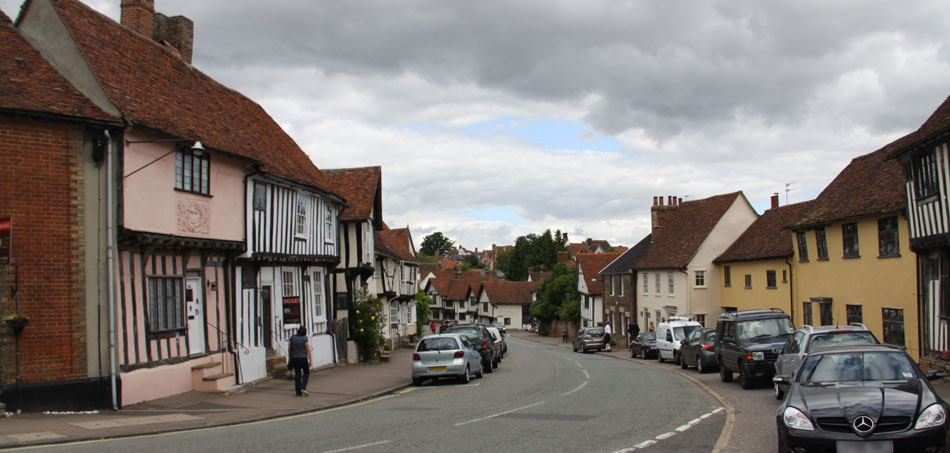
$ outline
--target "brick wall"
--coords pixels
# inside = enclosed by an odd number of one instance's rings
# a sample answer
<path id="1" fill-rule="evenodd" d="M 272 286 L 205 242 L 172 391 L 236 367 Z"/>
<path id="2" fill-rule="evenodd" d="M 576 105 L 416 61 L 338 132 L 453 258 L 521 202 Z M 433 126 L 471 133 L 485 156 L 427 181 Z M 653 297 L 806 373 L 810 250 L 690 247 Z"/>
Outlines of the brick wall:
<path id="1" fill-rule="evenodd" d="M 66 123 L 0 115 L 0 218 L 13 217 L 13 239 L 12 260 L 19 270 L 20 311 L 32 318 L 21 337 L 21 374 L 23 382 L 43 382 L 85 377 L 87 356 L 85 328 L 83 221 L 82 129 L 78 126 Z M 5 326 L 0 326 L 0 379 L 4 385 L 15 382 L 15 335 Z M 15 303 L 10 290 L 14 283 L 15 273 L 14 266 L 0 266 L 0 317 L 15 312 Z"/>

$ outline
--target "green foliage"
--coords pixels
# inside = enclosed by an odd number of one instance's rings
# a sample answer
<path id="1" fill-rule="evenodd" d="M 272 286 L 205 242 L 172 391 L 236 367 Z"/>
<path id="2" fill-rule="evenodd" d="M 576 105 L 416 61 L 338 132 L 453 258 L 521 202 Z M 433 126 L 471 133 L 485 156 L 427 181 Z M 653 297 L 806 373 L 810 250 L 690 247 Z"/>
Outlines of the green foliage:
<path id="1" fill-rule="evenodd" d="M 559 229 L 553 235 L 549 229 L 540 235 L 530 234 L 516 239 L 514 250 L 509 253 L 500 253 L 496 260 L 496 268 L 504 272 L 508 280 L 517 281 L 527 280 L 529 269 L 544 272 L 552 270 L 557 263 L 558 252 L 567 250 Z"/>
<path id="2" fill-rule="evenodd" d="M 440 256 L 446 254 L 452 249 L 454 242 L 449 239 L 440 232 L 435 232 L 428 235 L 423 238 L 419 251 L 421 254 L 433 256 Z"/>
<path id="3" fill-rule="evenodd" d="M 437 258 L 431 255 L 426 255 L 424 254 L 421 253 L 417 254 L 417 259 L 422 263 L 435 263 L 439 260 Z"/>
<path id="4" fill-rule="evenodd" d="M 422 327 L 428 324 L 429 314 L 429 308 L 432 301 L 430 297 L 420 288 L 415 295 L 416 307 L 416 318 L 417 332 L 422 332 Z"/>
<path id="5" fill-rule="evenodd" d="M 474 268 L 479 269 L 484 269 L 484 264 L 482 263 L 477 255 L 472 254 L 464 257 L 463 261 L 463 265 L 467 264 L 470 269 Z"/>
<path id="6" fill-rule="evenodd" d="M 576 268 L 569 268 L 564 264 L 556 264 L 552 270 L 552 275 L 540 284 L 537 291 L 537 300 L 531 304 L 530 314 L 545 323 L 549 323 L 557 318 L 577 322 L 580 317 L 580 296 L 576 289 L 577 275 Z"/>
<path id="7" fill-rule="evenodd" d="M 383 331 L 385 324 L 383 308 L 381 303 L 377 298 L 368 298 L 362 290 L 358 290 L 356 295 L 354 329 L 353 336 L 358 348 L 360 358 L 365 362 L 375 359 L 384 343 Z"/>

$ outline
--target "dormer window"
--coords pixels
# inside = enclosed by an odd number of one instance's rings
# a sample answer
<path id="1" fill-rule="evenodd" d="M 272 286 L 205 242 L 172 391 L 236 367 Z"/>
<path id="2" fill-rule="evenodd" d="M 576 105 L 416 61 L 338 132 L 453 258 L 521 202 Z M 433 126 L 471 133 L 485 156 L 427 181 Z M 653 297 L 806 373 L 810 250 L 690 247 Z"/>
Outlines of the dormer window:
<path id="1" fill-rule="evenodd" d="M 175 188 L 179 190 L 207 195 L 209 194 L 210 168 L 210 158 L 208 154 L 203 152 L 198 152 L 188 149 L 179 149 L 176 154 Z"/>

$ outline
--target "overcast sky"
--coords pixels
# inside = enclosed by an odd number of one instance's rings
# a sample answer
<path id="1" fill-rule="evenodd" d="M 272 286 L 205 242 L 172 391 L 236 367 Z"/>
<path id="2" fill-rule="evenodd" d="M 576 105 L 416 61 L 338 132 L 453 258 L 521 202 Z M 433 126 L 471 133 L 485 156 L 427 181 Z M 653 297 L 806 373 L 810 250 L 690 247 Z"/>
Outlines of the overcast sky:
<path id="1" fill-rule="evenodd" d="M 550 228 L 569 232 L 572 242 L 589 237 L 631 246 L 649 232 L 652 197 L 674 195 L 690 200 L 741 190 L 761 214 L 775 191 L 791 203 L 813 199 L 847 163 L 917 128 L 950 93 L 950 4 L 945 1 L 661 1 L 428 1 L 156 0 L 156 10 L 169 16 L 184 15 L 195 21 L 194 66 L 261 104 L 322 169 L 382 165 L 384 218 L 391 227 L 410 226 L 417 248 L 425 235 L 438 230 L 470 249 L 513 243 L 517 236 Z M 120 0 L 86 2 L 117 21 Z M 22 0 L 0 0 L 0 9 L 15 18 Z"/>

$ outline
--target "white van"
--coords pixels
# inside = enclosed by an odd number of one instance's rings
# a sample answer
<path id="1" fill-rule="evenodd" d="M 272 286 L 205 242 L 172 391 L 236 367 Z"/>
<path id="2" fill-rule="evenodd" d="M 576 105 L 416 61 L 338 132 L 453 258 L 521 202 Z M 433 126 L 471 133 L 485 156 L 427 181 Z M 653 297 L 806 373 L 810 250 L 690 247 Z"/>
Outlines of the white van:
<path id="1" fill-rule="evenodd" d="M 698 329 L 702 329 L 703 325 L 687 317 L 670 317 L 668 322 L 663 322 L 659 324 L 656 330 L 656 341 L 658 352 L 658 360 L 662 362 L 667 359 L 671 360 L 677 364 L 680 363 L 679 351 L 681 342 L 694 330 Z"/>

